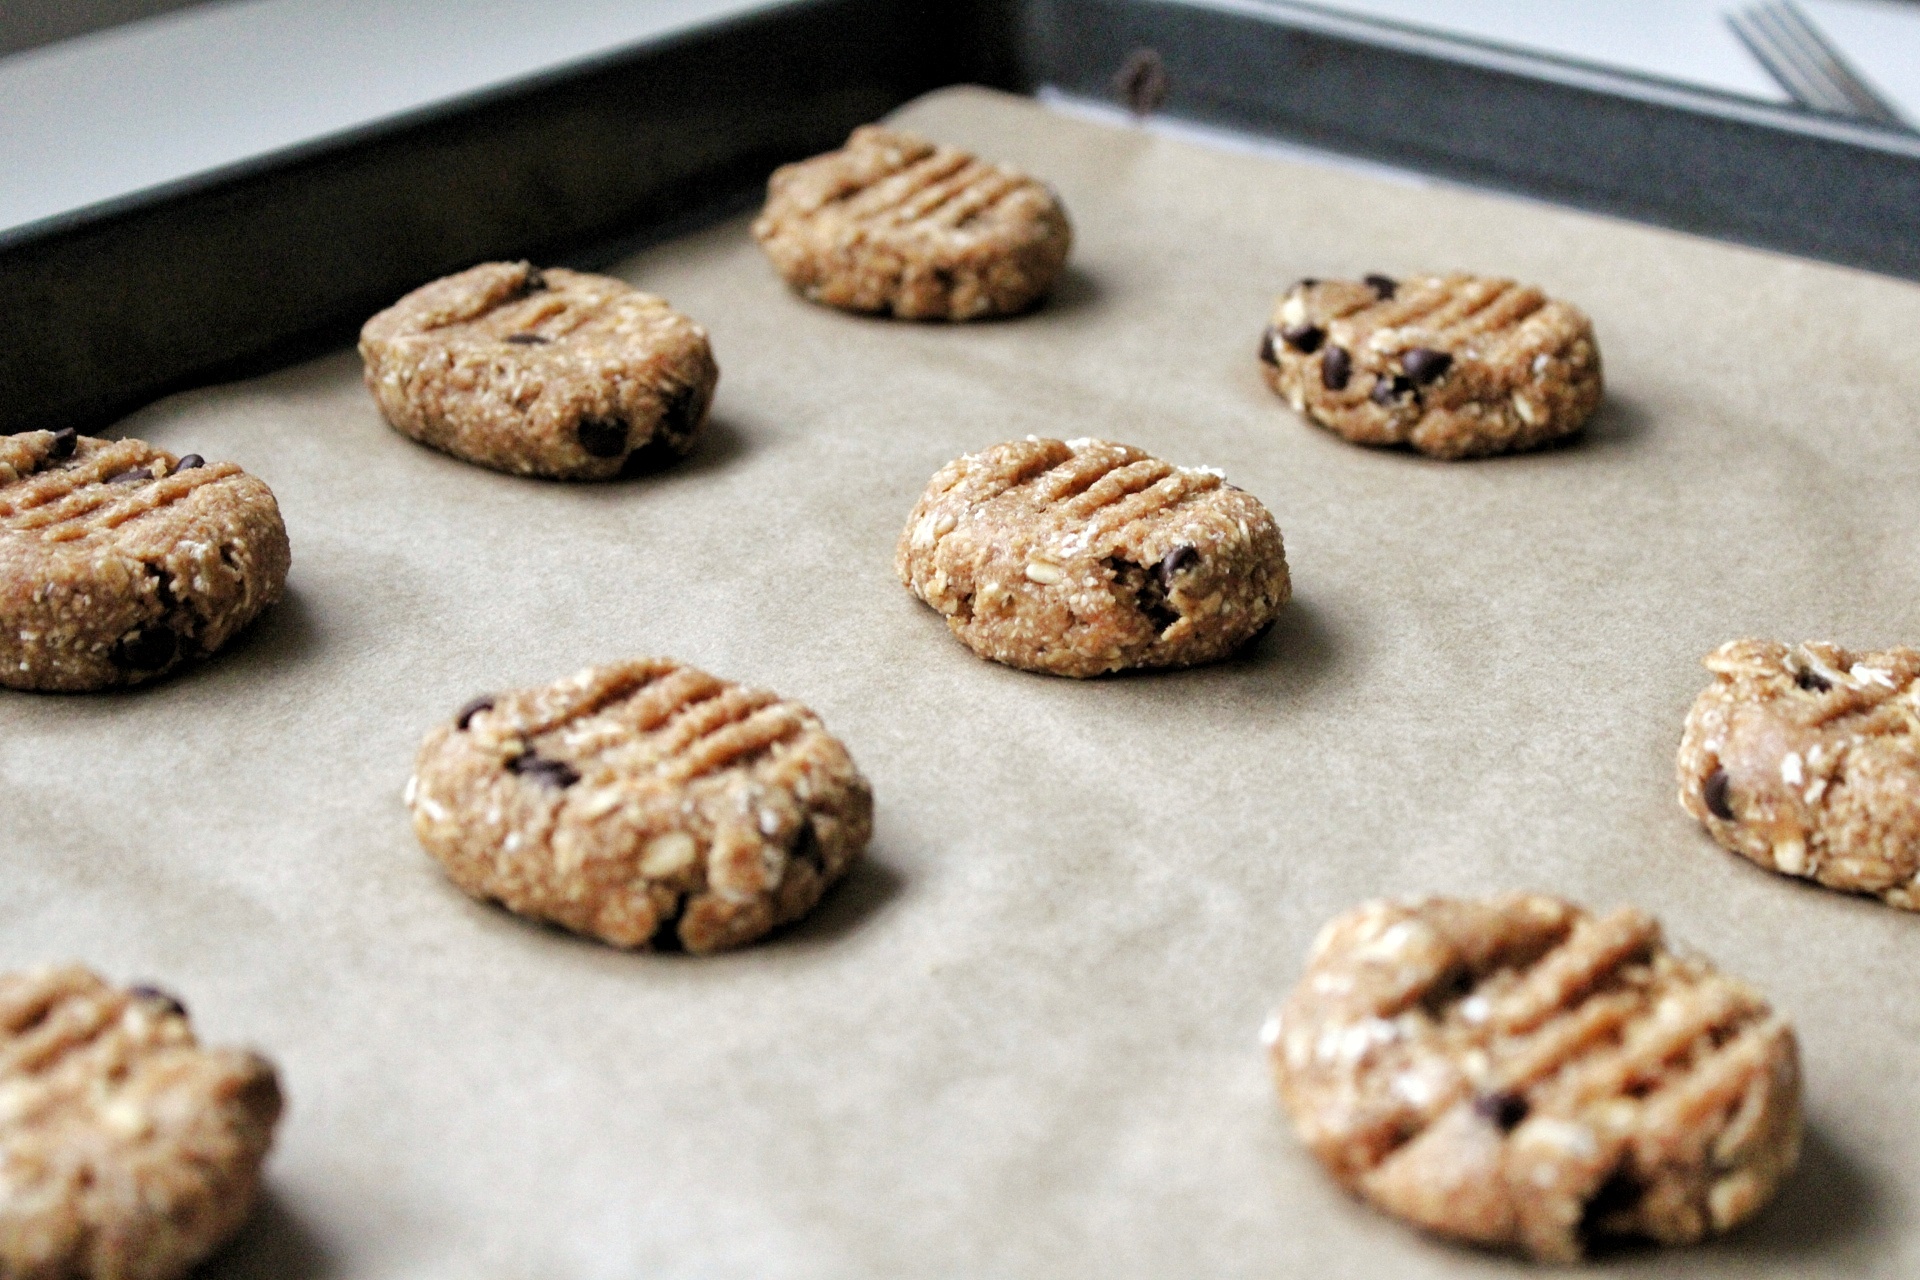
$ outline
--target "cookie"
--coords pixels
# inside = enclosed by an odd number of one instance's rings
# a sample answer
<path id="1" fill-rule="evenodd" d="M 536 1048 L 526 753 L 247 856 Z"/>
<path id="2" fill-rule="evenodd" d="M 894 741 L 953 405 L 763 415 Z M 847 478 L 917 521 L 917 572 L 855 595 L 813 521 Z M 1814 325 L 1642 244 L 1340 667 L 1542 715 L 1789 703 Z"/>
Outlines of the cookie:
<path id="1" fill-rule="evenodd" d="M 1045 296 L 1067 260 L 1072 236 L 1064 209 L 1049 188 L 1017 170 L 979 160 L 962 149 L 932 143 L 904 131 L 870 125 L 856 129 L 843 149 L 782 167 L 770 178 L 768 201 L 751 230 L 786 282 L 812 301 L 859 312 L 888 313 L 900 318 L 963 321 L 1024 311 Z"/>
<path id="2" fill-rule="evenodd" d="M 179 1001 L 150 987 L 115 988 L 84 968 L 71 967 L 0 976 L 0 1275 L 16 1280 L 161 1280 L 182 1275 L 236 1232 L 250 1212 L 283 1100 L 272 1064 L 252 1052 L 200 1047 Z"/>
<path id="3" fill-rule="evenodd" d="M 1831 888 L 1876 896 L 1890 905 L 1920 911 L 1920 700 L 1920 652 L 1907 648 L 1854 652 L 1821 642 L 1794 647 L 1760 639 L 1726 643 L 1703 660 L 1716 679 L 1697 698 L 1687 717 L 1677 761 L 1680 802 L 1721 846 L 1773 871 L 1814 881 Z"/>
<path id="4" fill-rule="evenodd" d="M 1568 436 L 1586 423 L 1602 395 L 1601 364 L 1590 321 L 1580 310 L 1512 281 L 1464 276 L 1427 276 L 1398 281 L 1374 274 L 1361 282 L 1303 280 L 1282 297 L 1258 350 L 1268 382 L 1293 408 L 1354 443 L 1382 446 L 1406 445 L 1435 458 L 1456 459 L 1529 449 Z"/>
<path id="5" fill-rule="evenodd" d="M 481 466 L 517 474 L 576 480 L 609 480 L 633 465 L 685 455 L 706 419 L 719 375 L 705 330 L 661 300 L 613 278 L 521 263 L 486 263 L 418 288 L 365 323 L 359 342 L 367 386 L 390 425 L 419 442 Z"/>
<path id="6" fill-rule="evenodd" d="M 662 658 L 595 667 L 552 685 L 479 699 L 425 739 L 406 795 L 417 836 L 455 883 L 474 896 L 625 948 L 675 944 L 697 954 L 739 946 L 805 914 L 848 869 L 872 834 L 872 792 L 842 745 L 807 708 Z"/>
<path id="7" fill-rule="evenodd" d="M 1797 1160 L 1801 1128 L 1798 1052 L 1793 1033 L 1758 994 L 1696 958 L 1669 951 L 1654 920 L 1631 907 L 1598 917 L 1553 897 L 1515 895 L 1482 901 L 1370 902 L 1326 925 L 1313 945 L 1306 974 L 1264 1032 L 1280 1093 L 1303 1141 L 1344 1187 L 1389 1213 L 1440 1235 L 1555 1261 L 1576 1261 L 1589 1246 L 1613 1238 L 1685 1244 L 1731 1228 L 1759 1210 Z"/>
<path id="8" fill-rule="evenodd" d="M 909 518 L 896 547 L 895 570 L 912 593 L 944 615 L 953 634 L 982 657 L 1023 669 L 1081 678 L 1136 668 L 1187 666 L 1222 658 L 1269 627 L 1291 590 L 1280 530 L 1263 504 L 1210 469 L 1176 467 L 1129 446 L 1088 439 L 1068 441 L 1030 437 L 961 457 L 937 471 Z"/>
<path id="9" fill-rule="evenodd" d="M 83 691 L 142 684 L 219 649 L 282 594 L 291 559 L 286 531 L 273 494 L 265 484 L 232 463 L 208 463 L 195 453 L 181 458 L 140 441 L 93 439 L 67 430 L 0 437 L 0 685 L 26 690 Z"/>

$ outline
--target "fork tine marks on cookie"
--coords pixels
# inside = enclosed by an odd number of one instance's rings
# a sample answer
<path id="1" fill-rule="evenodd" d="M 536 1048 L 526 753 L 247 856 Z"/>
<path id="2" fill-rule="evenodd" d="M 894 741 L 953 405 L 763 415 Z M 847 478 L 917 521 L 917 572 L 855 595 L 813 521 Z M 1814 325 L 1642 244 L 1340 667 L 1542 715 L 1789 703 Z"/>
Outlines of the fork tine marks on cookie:
<path id="1" fill-rule="evenodd" d="M 1653 919 L 1630 908 L 1597 918 L 1554 899 L 1519 894 L 1478 904 L 1441 900 L 1367 903 L 1328 927 L 1268 1038 L 1277 1085 L 1304 1141 L 1337 1178 L 1385 1210 L 1441 1234 L 1561 1261 L 1577 1260 L 1594 1232 L 1680 1243 L 1726 1229 L 1759 1209 L 1797 1158 L 1800 1124 L 1797 1049 L 1790 1030 L 1748 988 L 1664 947 Z"/>

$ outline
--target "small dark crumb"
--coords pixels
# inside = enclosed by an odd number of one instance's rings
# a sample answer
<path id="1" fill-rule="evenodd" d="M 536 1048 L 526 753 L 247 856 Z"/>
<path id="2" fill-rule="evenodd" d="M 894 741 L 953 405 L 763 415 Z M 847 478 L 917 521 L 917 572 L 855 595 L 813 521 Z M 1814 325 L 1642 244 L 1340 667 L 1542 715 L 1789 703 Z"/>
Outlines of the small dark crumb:
<path id="1" fill-rule="evenodd" d="M 503 339 L 506 343 L 516 345 L 545 345 L 551 340 L 537 333 L 524 332 L 509 335 Z"/>
<path id="2" fill-rule="evenodd" d="M 1510 1132 L 1526 1118 L 1530 1109 L 1529 1104 L 1524 1096 L 1510 1090 L 1479 1094 L 1474 1098 L 1473 1107 L 1476 1114 L 1492 1122 L 1504 1132 Z"/>
<path id="3" fill-rule="evenodd" d="M 54 433 L 47 455 L 51 460 L 62 461 L 72 457 L 77 447 L 78 434 L 74 428 L 64 428 Z"/>
<path id="4" fill-rule="evenodd" d="M 1453 362 L 1453 357 L 1448 353 L 1422 347 L 1407 350 L 1400 359 L 1406 376 L 1416 385 L 1424 385 L 1432 382 L 1445 374 Z"/>
<path id="5" fill-rule="evenodd" d="M 1113 86 L 1117 94 L 1135 116 L 1143 118 L 1157 112 L 1165 103 L 1170 93 L 1170 81 L 1161 55 L 1150 47 L 1133 50 L 1114 78 Z"/>
<path id="6" fill-rule="evenodd" d="M 141 467 L 120 472 L 108 477 L 105 482 L 111 484 L 135 483 L 153 479 L 153 473 L 149 468 Z"/>
<path id="7" fill-rule="evenodd" d="M 170 993 L 156 986 L 147 984 L 136 984 L 128 987 L 128 995 L 138 1001 L 163 1005 L 173 1014 L 184 1017 L 188 1014 L 183 1002 Z"/>
<path id="8" fill-rule="evenodd" d="M 1339 391 L 1346 389 L 1351 376 L 1352 366 L 1350 354 L 1346 349 L 1338 346 L 1329 346 L 1324 353 L 1322 366 L 1322 380 L 1326 390 Z"/>
<path id="9" fill-rule="evenodd" d="M 1175 575 L 1186 570 L 1199 563 L 1200 557 L 1198 550 L 1194 546 L 1184 544 L 1176 547 L 1165 556 L 1157 567 L 1158 575 L 1164 591 L 1171 592 Z"/>
<path id="10" fill-rule="evenodd" d="M 1703 798 L 1708 809 L 1716 817 L 1726 821 L 1735 821 L 1735 815 L 1729 804 L 1729 778 L 1724 768 L 1716 767 L 1706 780 L 1703 787 Z"/>
<path id="11" fill-rule="evenodd" d="M 1308 277 L 1301 278 L 1290 292 L 1310 288 L 1317 286 L 1320 282 L 1318 278 Z"/>
<path id="12" fill-rule="evenodd" d="M 540 268 L 530 267 L 520 289 L 525 293 L 543 291 L 549 287 Z"/>
<path id="13" fill-rule="evenodd" d="M 1290 347 L 1304 354 L 1310 355 L 1319 349 L 1326 337 L 1325 331 L 1319 327 L 1311 324 L 1303 324 L 1283 329 L 1281 336 Z"/>
<path id="14" fill-rule="evenodd" d="M 508 762 L 507 768 L 512 773 L 555 788 L 564 789 L 579 781 L 580 775 L 572 767 L 561 761 L 546 759 L 531 751 L 527 751 Z"/>
<path id="15" fill-rule="evenodd" d="M 1391 300 L 1397 292 L 1397 282 L 1392 278 L 1378 273 L 1366 275 L 1363 279 L 1365 284 L 1372 288 L 1380 300 Z"/>
<path id="16" fill-rule="evenodd" d="M 489 695 L 476 698 L 462 706 L 456 714 L 455 722 L 457 730 L 466 730 L 474 716 L 495 706 L 495 699 Z"/>
<path id="17" fill-rule="evenodd" d="M 195 453 L 182 456 L 173 468 L 175 473 L 196 469 L 204 465 L 205 461 L 204 456 Z"/>
<path id="18" fill-rule="evenodd" d="M 585 419 L 578 424 L 577 433 L 582 448 L 591 456 L 598 458 L 613 458 L 621 456 L 626 448 L 629 432 L 628 423 L 617 419 Z"/>
<path id="19" fill-rule="evenodd" d="M 1259 346 L 1259 357 L 1262 362 L 1277 366 L 1279 362 L 1276 347 L 1277 330 L 1270 326 L 1263 331 Z"/>
<path id="20" fill-rule="evenodd" d="M 1795 683 L 1801 690 L 1813 692 L 1825 692 L 1831 689 L 1831 683 L 1816 671 L 1809 669 L 1801 669 L 1795 672 Z"/>

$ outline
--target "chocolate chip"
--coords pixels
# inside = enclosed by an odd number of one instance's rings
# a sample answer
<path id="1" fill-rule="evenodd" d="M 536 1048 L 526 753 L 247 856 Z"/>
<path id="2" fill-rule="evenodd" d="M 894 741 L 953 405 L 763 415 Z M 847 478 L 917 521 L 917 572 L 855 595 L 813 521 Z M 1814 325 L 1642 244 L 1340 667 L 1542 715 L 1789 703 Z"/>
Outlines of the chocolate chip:
<path id="1" fill-rule="evenodd" d="M 457 730 L 466 730 L 475 715 L 494 707 L 496 701 L 490 696 L 483 696 L 474 699 L 462 706 L 456 714 L 455 722 Z"/>
<path id="2" fill-rule="evenodd" d="M 1451 366 L 1453 358 L 1450 354 L 1427 348 L 1414 348 L 1403 353 L 1401 359 L 1402 367 L 1407 377 L 1416 385 L 1425 385 L 1441 377 Z"/>
<path id="3" fill-rule="evenodd" d="M 1703 789 L 1703 798 L 1710 812 L 1715 816 L 1726 821 L 1735 821 L 1735 815 L 1729 804 L 1729 778 L 1724 768 L 1716 767 L 1706 780 Z"/>
<path id="4" fill-rule="evenodd" d="M 1310 288 L 1317 286 L 1320 282 L 1318 278 L 1308 277 L 1304 277 L 1298 281 L 1294 288 L 1296 290 Z"/>
<path id="5" fill-rule="evenodd" d="M 171 611 L 177 606 L 177 599 L 173 592 L 170 580 L 162 568 L 148 563 L 145 570 L 152 584 L 156 599 L 164 610 Z"/>
<path id="6" fill-rule="evenodd" d="M 136 672 L 157 671 L 167 666 L 176 655 L 179 641 L 172 631 L 164 627 L 153 627 L 131 632 L 116 642 L 109 653 L 110 660 L 121 669 Z"/>
<path id="7" fill-rule="evenodd" d="M 672 441 L 685 440 L 697 429 L 705 405 L 697 387 L 688 385 L 676 389 L 664 404 L 658 430 Z"/>
<path id="8" fill-rule="evenodd" d="M 174 469 L 175 473 L 196 469 L 205 464 L 205 459 L 197 453 L 191 453 L 180 458 Z"/>
<path id="9" fill-rule="evenodd" d="M 1810 669 L 1801 669 L 1795 673 L 1795 683 L 1801 690 L 1815 692 L 1825 692 L 1831 689 L 1831 683 L 1817 672 Z"/>
<path id="10" fill-rule="evenodd" d="M 108 477 L 105 482 L 111 484 L 133 483 L 153 479 L 153 473 L 149 468 L 141 467 L 120 472 Z"/>
<path id="11" fill-rule="evenodd" d="M 1326 389 L 1334 391 L 1345 390 L 1351 377 L 1352 366 L 1350 354 L 1346 349 L 1338 346 L 1332 346 L 1327 348 L 1323 357 L 1322 370 L 1322 381 Z"/>
<path id="12" fill-rule="evenodd" d="M 170 1013 L 184 1017 L 188 1013 L 185 1005 L 174 995 L 156 986 L 145 984 L 136 984 L 128 987 L 128 995 L 135 1000 L 148 1003 L 156 1003 L 165 1006 Z"/>
<path id="13" fill-rule="evenodd" d="M 1283 329 L 1281 336 L 1289 346 L 1303 354 L 1311 354 L 1318 350 L 1325 340 L 1325 331 L 1316 325 L 1302 324 Z"/>
<path id="14" fill-rule="evenodd" d="M 521 286 L 522 292 L 529 293 L 547 290 L 548 284 L 541 269 L 529 267 L 528 271 Z"/>
<path id="15" fill-rule="evenodd" d="M 1132 52 L 1114 78 L 1112 87 L 1134 115 L 1145 117 L 1157 111 L 1165 104 L 1170 92 L 1170 81 L 1161 55 L 1151 48 L 1140 48 Z"/>
<path id="16" fill-rule="evenodd" d="M 1363 279 L 1365 284 L 1372 288 L 1380 300 L 1391 300 L 1397 292 L 1397 282 L 1392 278 L 1379 274 L 1368 274 Z"/>
<path id="17" fill-rule="evenodd" d="M 1526 1118 L 1530 1108 L 1525 1096 L 1509 1091 L 1478 1094 L 1472 1104 L 1476 1114 L 1494 1123 L 1504 1132 L 1510 1132 Z"/>
<path id="18" fill-rule="evenodd" d="M 1199 562 L 1200 556 L 1196 548 L 1190 545 L 1181 545 L 1176 547 L 1165 556 L 1157 567 L 1157 572 L 1164 591 L 1171 592 L 1175 575 L 1190 568 Z"/>
<path id="19" fill-rule="evenodd" d="M 1370 394 L 1371 400 L 1376 404 L 1387 405 L 1411 392 L 1413 388 L 1412 382 L 1404 376 L 1381 376 L 1376 379 Z"/>
<path id="20" fill-rule="evenodd" d="M 49 446 L 47 457 L 52 460 L 61 461 L 72 457 L 76 450 L 78 437 L 76 429 L 66 428 L 55 432 Z"/>
<path id="21" fill-rule="evenodd" d="M 601 458 L 612 458 L 620 456 L 625 450 L 629 432 L 627 423 L 617 419 L 588 419 L 580 422 L 577 432 L 581 446 L 590 456 Z"/>
<path id="22" fill-rule="evenodd" d="M 507 767 L 510 772 L 537 782 L 563 790 L 580 780 L 578 772 L 564 762 L 542 758 L 529 750 L 509 761 Z"/>
<path id="23" fill-rule="evenodd" d="M 817 872 L 824 869 L 824 851 L 821 846 L 812 821 L 804 819 L 799 825 L 788 851 L 789 858 L 809 862 Z"/>
<path id="24" fill-rule="evenodd" d="M 1278 332 L 1270 326 L 1263 331 L 1259 346 L 1259 358 L 1265 363 L 1277 366 L 1279 362 L 1275 346 Z"/>
<path id="25" fill-rule="evenodd" d="M 504 339 L 505 343 L 516 345 L 541 345 L 549 343 L 550 339 L 539 334 L 522 332 L 509 335 Z"/>

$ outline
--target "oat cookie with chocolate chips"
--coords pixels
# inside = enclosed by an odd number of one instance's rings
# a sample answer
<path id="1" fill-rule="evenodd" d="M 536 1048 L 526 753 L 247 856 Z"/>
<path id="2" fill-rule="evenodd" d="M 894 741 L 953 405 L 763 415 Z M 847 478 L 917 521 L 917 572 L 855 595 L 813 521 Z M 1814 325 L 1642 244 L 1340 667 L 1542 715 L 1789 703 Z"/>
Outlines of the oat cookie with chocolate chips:
<path id="1" fill-rule="evenodd" d="M 115 988 L 84 968 L 70 967 L 0 976 L 0 1275 L 21 1280 L 165 1280 L 183 1275 L 237 1231 L 251 1210 L 283 1100 L 273 1065 L 252 1052 L 199 1046 L 180 1002 L 153 987 Z"/>
<path id="2" fill-rule="evenodd" d="M 470 462 L 505 472 L 573 480 L 603 480 L 618 476 L 630 463 L 681 456 L 690 449 L 707 416 L 719 375 L 705 330 L 664 301 L 610 277 L 519 263 L 487 263 L 422 286 L 368 321 L 359 338 L 367 385 L 390 425 L 416 440 Z"/>
<path id="3" fill-rule="evenodd" d="M 1796 1162 L 1801 1134 L 1801 1094 L 1796 1037 L 1757 993 L 1698 959 L 1669 950 L 1654 919 L 1632 908 L 1597 916 L 1549 896 L 1515 895 L 1481 900 L 1372 901 L 1326 925 L 1312 947 L 1306 974 L 1264 1031 L 1280 1094 L 1304 1143 L 1345 1188 L 1392 1215 L 1444 1236 L 1554 1261 L 1577 1261 L 1589 1246 L 1612 1238 L 1686 1244 L 1728 1229 L 1758 1212 Z"/>
<path id="4" fill-rule="evenodd" d="M 1406 445 L 1435 458 L 1457 459 L 1535 448 L 1581 429 L 1603 394 L 1601 364 L 1590 321 L 1580 310 L 1513 281 L 1458 275 L 1394 279 L 1374 274 L 1359 282 L 1302 280 L 1282 297 L 1259 346 L 1267 382 L 1296 410 L 1356 444 Z"/>
<path id="5" fill-rule="evenodd" d="M 664 659 L 644 659 L 591 668 L 552 685 L 478 699 L 426 738 L 406 793 L 417 837 L 455 883 L 473 895 L 624 948 L 671 944 L 699 954 L 740 946 L 804 915 L 849 868 L 872 834 L 872 792 L 842 745 L 807 708 Z"/>
<path id="6" fill-rule="evenodd" d="M 1920 652 L 1907 648 L 1853 652 L 1828 643 L 1787 644 L 1750 639 L 1726 643 L 1703 660 L 1715 678 L 1689 711 L 1677 760 L 1680 802 L 1723 847 L 1765 868 L 1845 891 L 1873 895 L 1896 907 L 1920 911 Z"/>
<path id="7" fill-rule="evenodd" d="M 1061 203 L 1045 185 L 1018 171 L 899 130 L 869 125 L 856 129 L 842 149 L 777 169 L 769 183 L 768 201 L 751 229 L 777 270 L 790 285 L 812 301 L 860 312 L 888 313 L 899 318 L 961 321 L 1021 312 L 1046 295 L 1068 258 L 1072 233 Z"/>
<path id="8" fill-rule="evenodd" d="M 911 592 L 943 615 L 954 635 L 981 657 L 1032 671 L 1082 678 L 1133 668 L 1192 666 L 1224 657 L 1269 627 L 1292 591 L 1280 531 L 1264 505 L 1210 468 L 1179 468 L 1129 446 L 1088 439 L 1066 441 L 1029 437 L 958 458 L 937 471 L 910 516 L 896 547 L 895 571 Z"/>
<path id="9" fill-rule="evenodd" d="M 268 486 L 233 463 L 207 462 L 197 453 L 180 457 L 137 440 L 108 440 L 77 436 L 71 429 L 0 437 L 0 686 L 41 691 L 90 691 L 144 683 L 221 648 L 282 594 L 291 559 L 287 534 L 274 497 Z"/>

